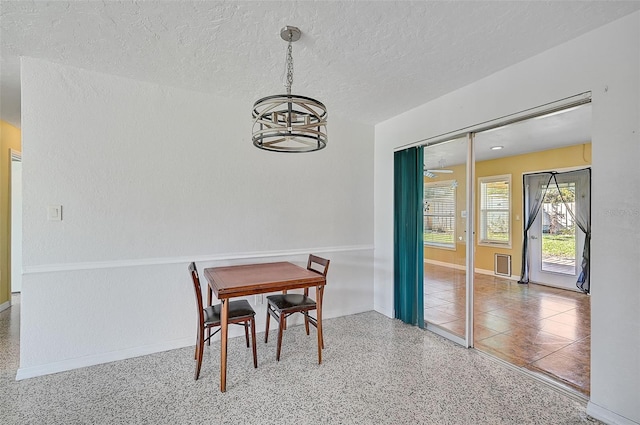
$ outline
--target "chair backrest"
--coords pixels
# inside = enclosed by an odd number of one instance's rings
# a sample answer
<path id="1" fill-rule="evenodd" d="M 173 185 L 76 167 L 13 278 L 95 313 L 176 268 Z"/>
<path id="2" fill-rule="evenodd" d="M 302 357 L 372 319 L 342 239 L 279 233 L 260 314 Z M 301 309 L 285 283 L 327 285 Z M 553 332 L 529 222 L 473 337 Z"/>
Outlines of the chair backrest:
<path id="1" fill-rule="evenodd" d="M 326 277 L 328 271 L 330 260 L 322 258 L 318 256 L 310 254 L 308 260 L 307 269 L 321 274 Z"/>
<path id="2" fill-rule="evenodd" d="M 204 323 L 203 302 L 200 282 L 198 273 L 195 262 L 191 262 L 188 268 L 193 282 L 193 286 L 195 293 L 197 310 L 200 323 Z"/>

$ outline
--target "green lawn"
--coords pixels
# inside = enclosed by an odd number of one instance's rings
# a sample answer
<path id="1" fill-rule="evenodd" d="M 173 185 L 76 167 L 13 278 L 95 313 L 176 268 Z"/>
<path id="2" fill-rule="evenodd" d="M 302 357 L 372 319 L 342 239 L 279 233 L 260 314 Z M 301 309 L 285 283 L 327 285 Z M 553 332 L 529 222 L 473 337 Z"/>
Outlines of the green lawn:
<path id="1" fill-rule="evenodd" d="M 552 256 L 571 259 L 575 258 L 575 239 L 573 235 L 557 235 L 543 234 L 543 253 Z"/>
<path id="2" fill-rule="evenodd" d="M 571 259 L 575 258 L 575 240 L 573 235 L 557 235 L 543 234 L 542 240 L 543 246 L 543 253 L 548 256 Z M 430 231 L 424 233 L 424 241 L 439 244 L 450 244 L 454 243 L 454 238 L 451 233 L 441 232 L 428 232 Z M 493 238 L 497 240 L 501 239 L 502 234 L 492 234 Z"/>
<path id="3" fill-rule="evenodd" d="M 452 244 L 454 241 L 454 237 L 452 233 L 440 232 L 434 232 L 428 231 L 424 233 L 424 242 L 428 242 L 442 244 Z"/>

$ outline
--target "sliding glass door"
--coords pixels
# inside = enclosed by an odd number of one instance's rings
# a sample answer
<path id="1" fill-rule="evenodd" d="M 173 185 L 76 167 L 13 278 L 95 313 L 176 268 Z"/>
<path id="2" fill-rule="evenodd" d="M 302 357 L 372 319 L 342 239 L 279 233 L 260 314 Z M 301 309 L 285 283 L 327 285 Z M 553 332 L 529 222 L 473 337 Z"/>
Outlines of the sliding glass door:
<path id="1" fill-rule="evenodd" d="M 424 318 L 428 329 L 451 339 L 465 346 L 470 346 L 470 307 L 472 303 L 470 291 L 469 263 L 468 247 L 474 245 L 469 242 L 471 218 L 470 203 L 470 195 L 468 161 L 470 150 L 469 136 L 465 136 L 424 146 L 424 191 L 423 204 L 424 254 Z"/>

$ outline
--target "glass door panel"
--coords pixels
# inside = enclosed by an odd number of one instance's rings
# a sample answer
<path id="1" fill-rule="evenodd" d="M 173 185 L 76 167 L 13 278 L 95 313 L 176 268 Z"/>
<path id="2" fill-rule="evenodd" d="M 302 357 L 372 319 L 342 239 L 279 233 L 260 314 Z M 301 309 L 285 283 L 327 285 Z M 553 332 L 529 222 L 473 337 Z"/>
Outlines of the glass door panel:
<path id="1" fill-rule="evenodd" d="M 463 344 L 466 338 L 467 308 L 467 256 L 466 252 L 467 182 L 467 165 L 468 143 L 467 136 L 424 147 L 424 187 L 423 210 L 424 236 L 424 315 L 426 328 Z"/>

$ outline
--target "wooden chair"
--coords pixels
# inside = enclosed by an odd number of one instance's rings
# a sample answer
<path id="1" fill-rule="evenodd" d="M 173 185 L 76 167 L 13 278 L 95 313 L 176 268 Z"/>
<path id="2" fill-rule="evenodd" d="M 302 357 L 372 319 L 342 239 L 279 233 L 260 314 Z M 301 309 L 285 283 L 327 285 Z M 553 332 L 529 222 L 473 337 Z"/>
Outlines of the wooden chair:
<path id="1" fill-rule="evenodd" d="M 317 319 L 309 315 L 309 312 L 317 309 L 316 303 L 313 299 L 309 298 L 309 288 L 305 288 L 303 294 L 290 294 L 285 291 L 281 294 L 266 296 L 268 302 L 267 309 L 265 339 L 267 344 L 270 319 L 270 315 L 279 322 L 276 360 L 279 361 L 281 350 L 283 332 L 286 328 L 286 318 L 295 313 L 302 313 L 304 317 L 306 334 L 309 335 L 309 324 L 312 324 L 317 330 Z M 329 266 L 330 260 L 326 259 L 310 254 L 308 260 L 307 269 L 322 275 L 326 278 Z M 324 287 L 320 287 L 319 296 L 322 297 Z M 324 349 L 324 342 L 322 337 L 321 344 L 321 348 Z"/>
<path id="2" fill-rule="evenodd" d="M 210 341 L 208 340 L 220 330 L 221 320 L 221 304 L 204 307 L 199 277 L 194 261 L 188 267 L 193 283 L 196 299 L 196 305 L 198 313 L 198 326 L 195 353 L 196 367 L 194 379 L 198 379 L 200 372 L 204 347 L 204 343 Z M 248 328 L 251 327 L 251 332 L 253 356 L 254 368 L 257 368 L 257 355 L 256 342 L 255 319 L 255 312 L 247 300 L 238 300 L 232 301 L 228 300 L 229 304 L 229 313 L 228 324 L 238 324 L 244 326 L 247 347 L 249 347 L 249 341 Z M 218 329 L 211 333 L 211 328 L 218 327 Z M 207 337 L 204 336 L 207 329 Z"/>

